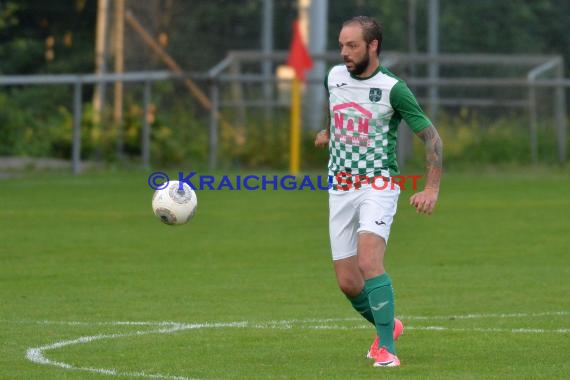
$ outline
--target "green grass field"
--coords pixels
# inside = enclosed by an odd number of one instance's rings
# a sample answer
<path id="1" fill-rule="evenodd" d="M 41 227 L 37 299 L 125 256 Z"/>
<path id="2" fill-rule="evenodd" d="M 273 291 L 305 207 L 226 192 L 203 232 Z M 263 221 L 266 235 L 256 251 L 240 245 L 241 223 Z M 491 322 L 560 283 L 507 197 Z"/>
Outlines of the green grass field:
<path id="1" fill-rule="evenodd" d="M 517 174 L 447 174 L 444 180 L 437 212 L 429 217 L 417 215 L 407 203 L 411 191 L 403 191 L 386 259 L 396 292 L 396 312 L 407 328 L 397 345 L 401 368 L 375 369 L 365 355 L 373 338 L 374 330 L 358 317 L 337 288 L 329 257 L 326 191 L 201 191 L 197 216 L 189 225 L 178 227 L 163 226 L 151 213 L 147 172 L 86 173 L 76 177 L 65 174 L 27 175 L 0 181 L 0 379 L 102 379 L 152 378 L 169 379 L 498 379 L 566 379 L 570 371 L 570 176 L 540 170 Z"/>

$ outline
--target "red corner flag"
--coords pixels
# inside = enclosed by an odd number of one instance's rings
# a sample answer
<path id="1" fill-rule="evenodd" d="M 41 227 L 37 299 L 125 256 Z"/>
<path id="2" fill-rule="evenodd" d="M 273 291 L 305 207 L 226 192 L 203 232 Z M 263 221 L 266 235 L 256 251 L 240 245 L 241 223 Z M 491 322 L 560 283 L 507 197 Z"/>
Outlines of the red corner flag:
<path id="1" fill-rule="evenodd" d="M 298 19 L 293 23 L 293 38 L 290 46 L 288 58 L 287 65 L 291 66 L 295 71 L 297 79 L 304 81 L 305 79 L 304 71 L 313 67 L 313 62 L 310 56 L 308 51 L 305 46 L 302 39 L 300 27 Z"/>

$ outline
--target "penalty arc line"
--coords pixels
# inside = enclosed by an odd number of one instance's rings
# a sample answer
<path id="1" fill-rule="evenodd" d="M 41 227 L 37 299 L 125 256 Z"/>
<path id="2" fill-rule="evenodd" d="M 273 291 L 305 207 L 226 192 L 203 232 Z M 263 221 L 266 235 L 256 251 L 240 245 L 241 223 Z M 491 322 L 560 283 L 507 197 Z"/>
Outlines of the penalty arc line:
<path id="1" fill-rule="evenodd" d="M 26 352 L 26 358 L 32 362 L 39 364 L 56 366 L 62 369 L 84 371 L 113 376 L 179 380 L 199 380 L 185 377 L 161 374 L 150 374 L 143 371 L 123 372 L 113 369 L 76 366 L 70 364 L 49 359 L 45 356 L 45 352 L 73 345 L 89 343 L 94 341 L 115 339 L 153 334 L 168 334 L 186 330 L 210 328 L 244 328 L 267 329 L 289 329 L 294 328 L 318 330 L 347 330 L 357 328 L 368 328 L 368 325 L 363 325 L 348 327 L 333 324 L 340 322 L 358 321 L 361 319 L 348 318 L 346 319 L 317 319 L 270 321 L 262 323 L 240 322 L 218 323 L 199 323 L 189 324 L 165 321 L 159 322 L 138 322 L 134 321 L 98 322 L 93 323 L 76 321 L 29 321 L 29 323 L 48 324 L 58 324 L 74 326 L 94 325 L 121 326 L 147 326 L 160 327 L 156 329 L 117 334 L 102 334 L 90 336 L 83 336 L 76 339 L 57 342 L 39 347 L 29 348 Z M 440 326 L 406 326 L 410 330 L 438 331 L 467 332 L 471 331 L 482 332 L 526 333 L 558 333 L 565 334 L 570 333 L 570 329 L 565 328 L 552 330 L 523 328 L 513 329 L 487 328 L 452 328 Z M 569 315 L 570 312 L 550 312 L 531 314 L 522 313 L 508 314 L 481 314 L 459 315 L 443 317 L 415 317 L 411 316 L 402 318 L 410 320 L 446 319 L 505 318 L 515 318 L 552 315 Z"/>
<path id="2" fill-rule="evenodd" d="M 102 334 L 90 336 L 83 336 L 76 339 L 57 342 L 47 345 L 39 347 L 29 348 L 26 353 L 26 358 L 32 362 L 45 365 L 50 365 L 69 370 L 76 370 L 96 373 L 106 375 L 128 377 L 137 377 L 158 379 L 181 380 L 199 380 L 185 377 L 159 374 L 149 374 L 143 371 L 129 372 L 121 372 L 115 369 L 74 366 L 70 364 L 49 359 L 44 354 L 46 351 L 53 350 L 68 346 L 87 343 L 100 340 L 105 340 L 139 336 L 151 334 L 165 334 L 174 333 L 183 330 L 208 328 L 243 327 L 243 322 L 225 323 L 195 324 L 185 324 L 165 322 L 159 322 L 158 325 L 170 325 L 173 327 L 162 327 L 158 329 L 143 331 L 138 331 L 120 334 Z M 134 324 L 126 323 L 118 323 L 118 325 L 137 325 L 136 321 Z M 144 325 L 149 325 L 145 322 Z"/>

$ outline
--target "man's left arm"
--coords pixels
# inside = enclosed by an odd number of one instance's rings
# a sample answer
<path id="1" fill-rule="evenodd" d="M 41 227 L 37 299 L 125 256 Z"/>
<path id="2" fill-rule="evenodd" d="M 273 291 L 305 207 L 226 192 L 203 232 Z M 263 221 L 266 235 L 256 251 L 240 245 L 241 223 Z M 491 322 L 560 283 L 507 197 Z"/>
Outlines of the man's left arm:
<path id="1" fill-rule="evenodd" d="M 404 82 L 398 82 L 392 89 L 390 93 L 390 101 L 394 109 L 398 111 L 411 129 L 424 141 L 426 151 L 427 173 L 424 190 L 413 195 L 410 199 L 410 204 L 415 207 L 419 213 L 432 214 L 438 198 L 440 182 L 442 173 L 443 147 L 441 139 L 436 129 L 420 107 L 415 97 Z"/>
<path id="2" fill-rule="evenodd" d="M 443 146 L 442 141 L 435 127 L 431 124 L 430 126 L 416 133 L 424 142 L 426 153 L 427 172 L 424 190 L 412 195 L 410 199 L 410 204 L 416 208 L 418 213 L 432 214 L 438 199 L 441 176 L 442 176 L 443 154 Z"/>

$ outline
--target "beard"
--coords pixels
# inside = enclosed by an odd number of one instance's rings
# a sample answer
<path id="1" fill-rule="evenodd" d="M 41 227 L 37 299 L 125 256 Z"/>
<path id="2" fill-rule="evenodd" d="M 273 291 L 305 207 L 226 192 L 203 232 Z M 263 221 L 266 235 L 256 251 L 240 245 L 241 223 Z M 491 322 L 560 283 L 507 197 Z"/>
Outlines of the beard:
<path id="1" fill-rule="evenodd" d="M 352 61 L 353 65 L 354 63 L 354 68 L 352 69 L 347 68 L 348 71 L 352 74 L 356 76 L 360 75 L 368 68 L 370 60 L 370 57 L 368 52 L 366 52 L 366 54 L 361 61 L 358 62 Z"/>

